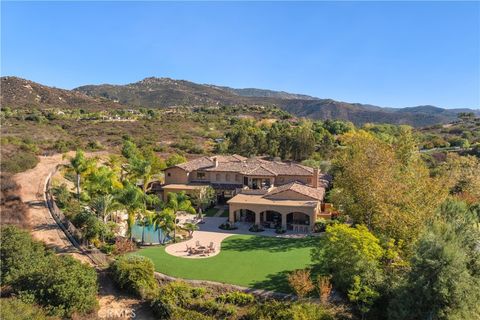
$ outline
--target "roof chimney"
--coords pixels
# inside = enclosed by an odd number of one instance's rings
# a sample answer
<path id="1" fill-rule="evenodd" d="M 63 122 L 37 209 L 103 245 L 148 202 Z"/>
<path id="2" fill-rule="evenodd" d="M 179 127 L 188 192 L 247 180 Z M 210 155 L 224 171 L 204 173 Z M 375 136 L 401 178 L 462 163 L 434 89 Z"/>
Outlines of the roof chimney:
<path id="1" fill-rule="evenodd" d="M 313 171 L 313 176 L 312 187 L 314 188 L 318 188 L 319 180 L 319 171 L 321 171 L 317 168 L 314 168 Z"/>
<path id="2" fill-rule="evenodd" d="M 217 157 L 213 157 L 214 164 L 215 168 L 218 167 L 218 158 Z"/>

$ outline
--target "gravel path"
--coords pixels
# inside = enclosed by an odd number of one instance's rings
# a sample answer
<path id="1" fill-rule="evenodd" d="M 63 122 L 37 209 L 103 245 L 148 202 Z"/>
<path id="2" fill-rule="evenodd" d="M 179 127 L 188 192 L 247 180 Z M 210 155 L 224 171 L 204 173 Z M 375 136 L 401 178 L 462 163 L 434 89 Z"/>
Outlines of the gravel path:
<path id="1" fill-rule="evenodd" d="M 85 263 L 92 265 L 91 260 L 72 245 L 66 236 L 56 223 L 46 206 L 44 195 L 45 183 L 50 173 L 53 172 L 57 164 L 66 162 L 62 158 L 61 154 L 47 157 L 41 157 L 38 165 L 34 168 L 18 174 L 13 177 L 20 187 L 19 195 L 28 206 L 28 218 L 32 229 L 31 234 L 36 239 L 45 242 L 48 247 L 54 250 L 59 254 L 68 254 Z M 135 298 L 123 295 L 112 283 L 110 279 L 101 271 L 99 274 L 99 282 L 100 288 L 98 297 L 100 308 L 98 311 L 98 318 L 121 319 L 130 319 L 132 314 L 132 309 L 135 314 L 135 319 L 155 319 L 150 309 L 145 303 Z"/>

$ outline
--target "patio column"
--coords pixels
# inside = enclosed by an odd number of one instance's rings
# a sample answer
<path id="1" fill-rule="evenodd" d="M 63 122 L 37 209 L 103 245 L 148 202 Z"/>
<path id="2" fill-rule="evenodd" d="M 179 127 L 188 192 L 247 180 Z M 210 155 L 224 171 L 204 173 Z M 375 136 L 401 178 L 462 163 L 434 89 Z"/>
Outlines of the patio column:
<path id="1" fill-rule="evenodd" d="M 310 223 L 309 230 L 311 232 L 313 232 L 313 230 L 316 220 L 316 213 L 314 212 L 309 214 Z"/>
<path id="2" fill-rule="evenodd" d="M 281 223 L 282 229 L 287 230 L 287 214 L 283 213 L 282 215 L 281 213 Z"/>
<path id="3" fill-rule="evenodd" d="M 235 212 L 233 210 L 229 210 L 229 221 L 230 223 L 234 223 L 235 221 Z"/>
<path id="4" fill-rule="evenodd" d="M 260 225 L 260 213 L 256 212 L 255 213 L 255 224 Z"/>

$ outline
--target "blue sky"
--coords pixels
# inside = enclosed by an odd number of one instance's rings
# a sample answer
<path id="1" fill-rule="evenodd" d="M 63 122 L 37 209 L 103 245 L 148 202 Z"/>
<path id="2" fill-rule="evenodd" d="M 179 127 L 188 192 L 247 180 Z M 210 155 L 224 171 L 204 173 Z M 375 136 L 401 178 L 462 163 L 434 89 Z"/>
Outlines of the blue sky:
<path id="1" fill-rule="evenodd" d="M 120 84 L 135 82 L 149 76 L 166 77 L 236 87 L 253 87 L 280 90 L 351 102 L 359 102 L 391 107 L 400 107 L 430 104 L 442 107 L 480 107 L 480 2 L 276 2 L 136 2 L 2 2 L 1 23 L 1 74 L 18 76 L 45 84 L 68 89 L 85 84 L 113 83 Z"/>

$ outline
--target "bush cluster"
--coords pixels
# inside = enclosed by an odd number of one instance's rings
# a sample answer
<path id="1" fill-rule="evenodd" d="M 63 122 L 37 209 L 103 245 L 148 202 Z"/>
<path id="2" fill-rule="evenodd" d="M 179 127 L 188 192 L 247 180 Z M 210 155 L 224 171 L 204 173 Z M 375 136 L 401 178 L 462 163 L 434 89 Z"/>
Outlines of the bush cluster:
<path id="1" fill-rule="evenodd" d="M 7 285 L 11 287 L 14 294 L 18 295 L 24 301 L 36 303 L 44 307 L 50 315 L 69 317 L 74 313 L 81 314 L 86 314 L 93 311 L 97 306 L 96 294 L 98 290 L 97 281 L 97 275 L 94 269 L 68 256 L 57 256 L 51 250 L 47 250 L 42 243 L 34 241 L 28 233 L 13 226 L 6 226 L 1 229 L 1 243 L 0 256 L 2 263 L 1 269 L 2 275 L 1 286 Z"/>
<path id="2" fill-rule="evenodd" d="M 128 255 L 120 257 L 112 263 L 110 268 L 114 280 L 119 287 L 128 291 L 138 296 L 143 298 L 151 296 L 154 293 L 158 286 L 154 274 L 154 264 L 150 259 L 142 256 L 134 255 Z"/>
<path id="3" fill-rule="evenodd" d="M 229 303 L 241 306 L 243 306 L 254 302 L 254 296 L 251 294 L 241 292 L 237 291 L 233 291 L 235 292 L 231 292 L 223 294 L 217 297 L 216 300 L 218 302 L 225 303 Z"/>

